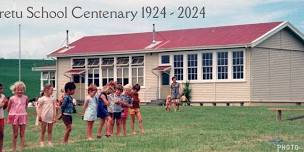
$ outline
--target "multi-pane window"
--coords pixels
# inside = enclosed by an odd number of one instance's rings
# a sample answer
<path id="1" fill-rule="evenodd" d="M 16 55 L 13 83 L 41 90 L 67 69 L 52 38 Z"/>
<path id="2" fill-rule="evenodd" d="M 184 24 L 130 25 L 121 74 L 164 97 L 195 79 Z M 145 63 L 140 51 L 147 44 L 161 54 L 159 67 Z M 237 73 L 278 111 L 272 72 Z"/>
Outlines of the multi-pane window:
<path id="1" fill-rule="evenodd" d="M 174 55 L 174 68 L 173 66 L 174 70 L 174 76 L 175 76 L 177 80 L 183 80 L 183 55 Z"/>
<path id="2" fill-rule="evenodd" d="M 114 71 L 113 67 L 102 67 L 102 85 L 104 86 L 109 82 L 114 80 Z"/>
<path id="3" fill-rule="evenodd" d="M 236 51 L 234 52 L 233 53 L 233 79 L 243 79 L 244 75 L 244 55 L 243 51 Z"/>
<path id="4" fill-rule="evenodd" d="M 75 68 L 84 68 L 85 66 L 85 59 L 73 59 L 73 62 L 72 67 Z"/>
<path id="5" fill-rule="evenodd" d="M 144 56 L 136 56 L 132 57 L 132 64 L 131 62 L 132 68 L 132 84 L 135 85 L 133 84 L 138 84 L 142 86 L 144 85 Z"/>
<path id="6" fill-rule="evenodd" d="M 188 54 L 187 58 L 188 56 L 188 80 L 197 80 L 197 54 Z"/>
<path id="7" fill-rule="evenodd" d="M 212 53 L 203 53 L 202 56 L 202 73 L 203 71 L 202 76 L 203 80 L 212 80 L 212 71 L 213 73 L 212 67 L 213 57 Z"/>
<path id="8" fill-rule="evenodd" d="M 44 85 L 49 84 L 51 84 L 55 89 L 55 81 L 56 77 L 55 76 L 55 72 L 42 72 L 41 83 L 42 87 L 41 85 L 42 89 Z"/>
<path id="9" fill-rule="evenodd" d="M 228 79 L 228 52 L 217 52 L 217 79 Z"/>
<path id="10" fill-rule="evenodd" d="M 124 85 L 125 85 L 129 83 L 129 57 L 118 57 L 117 60 L 117 72 L 116 70 L 117 74 L 117 83 Z"/>
<path id="11" fill-rule="evenodd" d="M 129 82 L 129 67 L 117 67 L 117 83 L 124 85 L 128 84 Z"/>
<path id="12" fill-rule="evenodd" d="M 88 69 L 88 85 L 95 84 L 93 85 L 99 86 L 99 69 L 95 69 L 97 68 L 93 69 Z"/>
<path id="13" fill-rule="evenodd" d="M 88 67 L 98 67 L 99 65 L 99 58 L 91 58 L 89 59 L 88 60 L 88 64 L 87 62 Z"/>
<path id="14" fill-rule="evenodd" d="M 103 57 L 101 66 L 102 74 L 102 86 L 104 86 L 109 82 L 114 80 L 114 58 L 104 58 Z"/>
<path id="15" fill-rule="evenodd" d="M 170 62 L 170 56 L 168 55 L 162 55 L 161 58 L 161 64 L 169 64 Z"/>

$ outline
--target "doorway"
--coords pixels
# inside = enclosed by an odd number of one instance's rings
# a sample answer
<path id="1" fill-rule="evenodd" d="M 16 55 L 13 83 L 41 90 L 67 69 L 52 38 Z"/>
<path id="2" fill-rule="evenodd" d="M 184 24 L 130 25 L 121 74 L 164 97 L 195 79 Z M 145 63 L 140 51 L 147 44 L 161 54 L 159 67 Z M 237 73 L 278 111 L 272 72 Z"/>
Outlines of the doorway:
<path id="1" fill-rule="evenodd" d="M 161 80 L 160 84 L 161 82 L 160 87 L 160 99 L 166 99 L 166 98 L 170 93 L 170 73 L 168 72 L 162 71 L 161 73 L 161 77 L 160 82 Z"/>

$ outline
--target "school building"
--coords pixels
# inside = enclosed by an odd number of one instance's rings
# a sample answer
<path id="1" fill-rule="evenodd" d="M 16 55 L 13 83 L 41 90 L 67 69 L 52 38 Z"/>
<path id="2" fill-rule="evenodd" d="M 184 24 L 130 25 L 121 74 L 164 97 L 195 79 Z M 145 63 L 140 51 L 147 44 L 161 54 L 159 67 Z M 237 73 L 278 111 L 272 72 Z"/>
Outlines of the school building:
<path id="1" fill-rule="evenodd" d="M 52 67 L 37 67 L 32 70 L 41 71 L 41 87 L 45 83 L 51 83 L 56 86 L 57 95 L 67 81 L 74 81 L 77 85 L 75 98 L 79 100 L 84 99 L 88 85 L 93 83 L 100 88 L 112 79 L 124 85 L 129 83 L 134 84 L 139 83 L 142 87 L 140 94 L 142 102 L 148 102 L 158 99 L 164 99 L 169 93 L 170 77 L 175 76 L 180 83 L 190 82 L 192 90 L 192 102 L 198 102 L 215 103 L 228 102 L 232 104 L 243 102 L 247 104 L 270 103 L 294 103 L 301 104 L 304 100 L 304 36 L 301 32 L 288 22 L 272 22 L 264 23 L 226 26 L 164 31 L 156 31 L 150 32 L 112 35 L 88 36 L 81 38 L 65 47 L 60 48 L 47 55 L 56 59 L 56 65 Z"/>

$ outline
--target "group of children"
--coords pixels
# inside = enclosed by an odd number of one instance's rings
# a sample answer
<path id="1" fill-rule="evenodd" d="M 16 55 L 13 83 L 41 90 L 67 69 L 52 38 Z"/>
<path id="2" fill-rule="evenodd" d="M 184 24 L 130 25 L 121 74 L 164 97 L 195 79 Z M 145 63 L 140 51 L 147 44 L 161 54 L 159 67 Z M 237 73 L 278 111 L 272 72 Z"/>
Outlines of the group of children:
<path id="1" fill-rule="evenodd" d="M 120 136 L 120 131 L 122 126 L 124 136 L 127 136 L 126 127 L 126 123 L 129 113 L 131 118 L 131 125 L 132 135 L 137 134 L 134 127 L 135 119 L 137 118 L 141 133 L 144 134 L 144 130 L 142 122 L 142 117 L 139 104 L 140 100 L 138 94 L 140 90 L 140 85 L 136 84 L 133 86 L 128 84 L 123 86 L 114 82 L 110 82 L 99 92 L 95 85 L 90 85 L 88 88 L 88 93 L 83 106 L 83 118 L 87 123 L 87 140 L 93 140 L 93 126 L 94 122 L 100 119 L 100 124 L 97 131 L 97 139 L 102 137 L 103 128 L 105 128 L 105 136 L 108 137 L 112 136 L 115 124 L 116 124 L 116 136 Z M 50 84 L 45 85 L 41 95 L 37 101 L 37 118 L 41 127 L 40 142 L 41 148 L 45 145 L 44 140 L 46 131 L 48 135 L 48 145 L 52 147 L 52 132 L 54 123 L 61 119 L 64 121 L 65 129 L 63 143 L 68 143 L 72 127 L 73 120 L 72 115 L 74 111 L 74 107 L 72 95 L 75 93 L 76 85 L 72 82 L 65 83 L 64 94 L 57 100 L 52 97 L 53 92 L 53 88 Z M 8 112 L 7 123 L 12 125 L 13 132 L 12 133 L 12 150 L 16 152 L 16 146 L 18 135 L 20 135 L 21 143 L 21 151 L 24 147 L 25 143 L 25 137 L 26 125 L 28 121 L 27 110 L 27 106 L 29 101 L 27 96 L 25 95 L 26 87 L 24 83 L 20 81 L 13 83 L 10 89 L 12 90 L 13 94 L 8 100 L 3 93 L 3 85 L 0 83 L 0 152 L 2 152 L 3 147 L 4 127 L 4 111 L 7 107 Z"/>
<path id="2" fill-rule="evenodd" d="M 144 130 L 142 122 L 142 118 L 139 105 L 140 101 L 138 97 L 138 93 L 140 90 L 140 85 L 136 84 L 132 86 L 128 84 L 124 87 L 120 84 L 116 84 L 115 82 L 111 82 L 106 85 L 101 93 L 99 94 L 96 86 L 90 85 L 88 89 L 88 96 L 87 96 L 83 106 L 84 114 L 83 118 L 87 123 L 87 140 L 93 140 L 92 130 L 94 122 L 100 117 L 100 124 L 97 133 L 97 138 L 102 138 L 102 131 L 105 127 L 105 136 L 108 137 L 112 136 L 115 124 L 116 124 L 116 136 L 120 136 L 121 128 L 122 126 L 123 132 L 124 137 L 127 135 L 126 130 L 126 121 L 130 112 L 131 119 L 131 124 L 132 134 L 136 134 L 134 126 L 136 116 L 137 117 L 140 129 L 142 134 L 144 134 Z"/>

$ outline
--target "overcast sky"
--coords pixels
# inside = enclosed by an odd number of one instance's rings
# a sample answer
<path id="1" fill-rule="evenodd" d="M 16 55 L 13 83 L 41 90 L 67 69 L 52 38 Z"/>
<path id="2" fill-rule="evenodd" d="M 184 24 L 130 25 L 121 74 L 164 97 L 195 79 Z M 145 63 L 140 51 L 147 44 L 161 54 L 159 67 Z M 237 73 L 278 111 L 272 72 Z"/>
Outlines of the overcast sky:
<path id="1" fill-rule="evenodd" d="M 171 15 L 165 19 L 143 19 L 138 17 L 133 22 L 128 19 L 74 19 L 70 15 L 68 19 L 28 19 L 25 17 L 22 19 L 5 19 L 2 13 L 0 20 L 0 58 L 18 58 L 18 24 L 22 24 L 22 58 L 38 59 L 45 58 L 47 54 L 64 45 L 65 37 L 65 30 L 69 28 L 71 41 L 76 40 L 83 36 L 92 35 L 100 35 L 152 31 L 152 24 L 156 23 L 156 30 L 165 30 L 193 28 L 251 23 L 281 21 L 289 21 L 297 28 L 304 33 L 304 0 L 223 0 L 219 1 L 211 0 L 172 0 L 168 1 L 160 0 L 110 0 L 105 1 L 99 0 L 61 0 L 56 2 L 48 0 L 0 0 L 0 11 L 23 10 L 26 17 L 26 7 L 33 6 L 35 10 L 40 10 L 42 6 L 48 10 L 63 10 L 65 6 L 71 9 L 76 6 L 80 6 L 85 10 L 105 10 L 140 11 L 142 6 L 166 6 L 167 10 L 177 12 L 178 6 L 196 6 L 200 7 L 205 6 L 206 10 L 206 19 L 179 19 Z M 69 16 L 72 10 L 68 10 Z"/>

